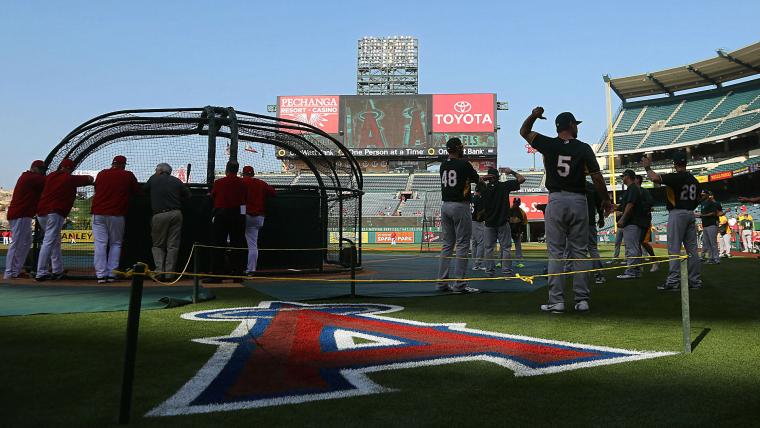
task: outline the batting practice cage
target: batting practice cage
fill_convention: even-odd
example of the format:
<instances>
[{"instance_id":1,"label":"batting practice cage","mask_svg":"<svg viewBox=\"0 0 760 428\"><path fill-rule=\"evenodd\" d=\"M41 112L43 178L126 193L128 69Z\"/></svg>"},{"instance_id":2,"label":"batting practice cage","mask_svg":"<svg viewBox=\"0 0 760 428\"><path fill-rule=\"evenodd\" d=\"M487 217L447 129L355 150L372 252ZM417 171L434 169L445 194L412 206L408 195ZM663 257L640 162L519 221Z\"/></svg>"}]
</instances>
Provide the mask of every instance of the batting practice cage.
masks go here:
<instances>
[{"instance_id":1,"label":"batting practice cage","mask_svg":"<svg viewBox=\"0 0 760 428\"><path fill-rule=\"evenodd\" d=\"M213 203L209 195L215 179L224 176L226 163L230 160L254 167L257 176L276 188L278 194L267 201L265 223L259 235L259 271L321 271L346 268L353 257L357 266L361 264L361 219L362 173L356 160L342 144L316 127L296 121L238 111L232 108L207 107L197 108L127 110L108 113L85 122L70 133L52 150L45 161L49 171L55 171L64 159L71 159L76 166L75 174L97 175L100 170L110 168L115 155L127 156L127 170L134 173L140 183L145 183L155 172L158 163L168 163L172 168L172 174L187 184L192 196L183 202L182 236L177 270L192 268L208 273L213 251L245 251L245 248L218 248L212 246ZM66 220L61 236L64 268L70 276L94 277L91 202L97 188L88 186L79 189L73 210ZM151 233L151 211L149 194L142 192L130 201L119 268L125 269L144 261L153 267ZM33 258L35 263L42 234L37 230ZM298 165L301 171L295 176L292 165Z\"/></svg>"}]
</instances>

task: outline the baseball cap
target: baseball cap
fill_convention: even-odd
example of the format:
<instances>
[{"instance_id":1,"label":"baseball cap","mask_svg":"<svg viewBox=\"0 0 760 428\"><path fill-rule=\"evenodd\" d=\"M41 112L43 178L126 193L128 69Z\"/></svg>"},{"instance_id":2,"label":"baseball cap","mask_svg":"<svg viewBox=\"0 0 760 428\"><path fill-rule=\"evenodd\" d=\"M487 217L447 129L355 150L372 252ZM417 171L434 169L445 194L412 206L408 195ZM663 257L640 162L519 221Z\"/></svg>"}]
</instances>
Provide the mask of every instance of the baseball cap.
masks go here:
<instances>
[{"instance_id":1,"label":"baseball cap","mask_svg":"<svg viewBox=\"0 0 760 428\"><path fill-rule=\"evenodd\" d=\"M562 112L557 116L555 120L555 124L558 129L563 129L567 128L572 124L579 124L583 122L577 120L572 113L568 112Z\"/></svg>"},{"instance_id":2,"label":"baseball cap","mask_svg":"<svg viewBox=\"0 0 760 428\"><path fill-rule=\"evenodd\" d=\"M127 162L127 160L125 156L121 155L118 155L114 157L112 163L113 164L125 165Z\"/></svg>"},{"instance_id":3,"label":"baseball cap","mask_svg":"<svg viewBox=\"0 0 760 428\"><path fill-rule=\"evenodd\" d=\"M747 210L746 206L744 205L743 205L740 207L742 212L746 212Z\"/></svg>"},{"instance_id":4,"label":"baseball cap","mask_svg":"<svg viewBox=\"0 0 760 428\"><path fill-rule=\"evenodd\" d=\"M243 167L242 172L244 174L254 174L254 170L252 166L248 165L247 165Z\"/></svg>"},{"instance_id":5,"label":"baseball cap","mask_svg":"<svg viewBox=\"0 0 760 428\"><path fill-rule=\"evenodd\" d=\"M487 172L488 175L495 176L499 177L499 173L497 169L493 168L489 168Z\"/></svg>"},{"instance_id":6,"label":"baseball cap","mask_svg":"<svg viewBox=\"0 0 760 428\"><path fill-rule=\"evenodd\" d=\"M677 151L673 153L672 158L674 164L686 164L687 162L687 157L685 152L683 151Z\"/></svg>"},{"instance_id":7,"label":"baseball cap","mask_svg":"<svg viewBox=\"0 0 760 428\"><path fill-rule=\"evenodd\" d=\"M44 161L40 160L36 160L32 162L31 167L32 168L36 168L45 169L45 165Z\"/></svg>"},{"instance_id":8,"label":"baseball cap","mask_svg":"<svg viewBox=\"0 0 760 428\"><path fill-rule=\"evenodd\" d=\"M453 137L448 140L446 144L447 150L451 151L452 150L458 150L462 147L462 143L460 139L456 137Z\"/></svg>"},{"instance_id":9,"label":"baseball cap","mask_svg":"<svg viewBox=\"0 0 760 428\"><path fill-rule=\"evenodd\" d=\"M521 199L516 197L516 198L513 199L513 204L516 203L521 203Z\"/></svg>"},{"instance_id":10,"label":"baseball cap","mask_svg":"<svg viewBox=\"0 0 760 428\"><path fill-rule=\"evenodd\" d=\"M626 176L632 179L636 179L636 175L634 171L630 169L626 169L621 176L621 178L626 177Z\"/></svg>"},{"instance_id":11,"label":"baseball cap","mask_svg":"<svg viewBox=\"0 0 760 428\"><path fill-rule=\"evenodd\" d=\"M61 163L60 162L59 169L65 168L74 170L75 166L74 162L70 159L66 158Z\"/></svg>"}]
</instances>

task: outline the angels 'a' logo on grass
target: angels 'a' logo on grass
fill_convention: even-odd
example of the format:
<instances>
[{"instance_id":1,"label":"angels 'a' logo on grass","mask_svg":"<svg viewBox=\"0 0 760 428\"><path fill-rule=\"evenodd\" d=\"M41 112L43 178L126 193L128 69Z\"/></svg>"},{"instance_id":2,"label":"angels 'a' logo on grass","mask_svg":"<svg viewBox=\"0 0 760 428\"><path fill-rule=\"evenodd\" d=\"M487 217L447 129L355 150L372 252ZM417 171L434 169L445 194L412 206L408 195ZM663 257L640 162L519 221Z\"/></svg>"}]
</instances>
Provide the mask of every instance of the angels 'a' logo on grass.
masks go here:
<instances>
[{"instance_id":1,"label":"angels 'a' logo on grass","mask_svg":"<svg viewBox=\"0 0 760 428\"><path fill-rule=\"evenodd\" d=\"M257 307L209 310L184 314L184 319L208 321L238 321L238 326L229 336L200 339L194 341L218 346L218 350L202 369L171 398L149 412L147 416L162 416L253 408L386 392L391 390L371 381L366 375L373 372L478 360L491 362L512 370L516 376L529 376L651 358L674 354L667 352L644 352L585 345L469 329L463 324L431 324L386 317L379 315L404 309L397 306L378 304L333 304L313 305L285 302L263 302Z\"/></svg>"}]
</instances>

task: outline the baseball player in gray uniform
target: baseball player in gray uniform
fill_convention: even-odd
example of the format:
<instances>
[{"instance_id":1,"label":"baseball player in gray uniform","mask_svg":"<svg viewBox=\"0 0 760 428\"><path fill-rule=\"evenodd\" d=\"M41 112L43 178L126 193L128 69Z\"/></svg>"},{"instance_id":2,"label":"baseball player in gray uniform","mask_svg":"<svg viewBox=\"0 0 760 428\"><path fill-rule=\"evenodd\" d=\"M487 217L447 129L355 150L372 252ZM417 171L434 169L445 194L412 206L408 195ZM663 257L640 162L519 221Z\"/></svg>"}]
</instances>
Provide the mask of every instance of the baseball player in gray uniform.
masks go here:
<instances>
[{"instance_id":1,"label":"baseball player in gray uniform","mask_svg":"<svg viewBox=\"0 0 760 428\"><path fill-rule=\"evenodd\" d=\"M529 144L543 155L546 178L546 186L550 193L545 213L546 242L550 260L548 268L549 275L563 272L563 256L566 250L570 258L577 259L573 261L573 271L589 270L591 263L587 260L580 260L587 258L588 242L588 212L586 194L586 174L590 175L601 201L605 218L611 211L611 202L597 161L591 146L576 139L579 121L569 112L560 113L555 120L558 137L550 138L531 130L536 120L543 117L544 108L536 107L524 122L519 133ZM549 302L539 308L544 312L564 313L564 275L549 276ZM573 283L576 311L585 312L589 310L590 293L588 286L588 275L584 273L574 274Z\"/></svg>"},{"instance_id":2,"label":"baseball player in gray uniform","mask_svg":"<svg viewBox=\"0 0 760 428\"><path fill-rule=\"evenodd\" d=\"M701 288L701 280L700 273L701 265L697 248L696 228L695 215L694 211L699 204L700 186L696 178L686 170L687 158L684 152L678 151L673 156L673 164L676 172L660 175L653 171L651 167L651 160L647 157L642 158L642 165L645 169L650 180L666 186L667 206L669 211L667 231L668 255L679 255L682 244L688 256L687 268L689 288L694 289ZM666 282L656 288L663 291L680 289L680 260L676 259L669 262L669 272Z\"/></svg>"},{"instance_id":3,"label":"baseball player in gray uniform","mask_svg":"<svg viewBox=\"0 0 760 428\"><path fill-rule=\"evenodd\" d=\"M472 220L471 252L473 260L473 271L483 270L484 240L484 222L483 220L484 212L480 190L483 186L478 186L471 200Z\"/></svg>"},{"instance_id":4,"label":"baseball player in gray uniform","mask_svg":"<svg viewBox=\"0 0 760 428\"><path fill-rule=\"evenodd\" d=\"M476 288L468 287L466 283L461 281L452 282L451 286L445 280L450 278L451 258L455 248L456 256L453 277L459 279L464 278L468 260L468 251L472 229L472 223L470 203L471 184L479 182L479 176L471 164L463 159L464 150L461 140L455 137L447 140L447 149L449 156L440 166L440 172L442 199L441 218L442 239L443 243L441 252L438 291L452 291L460 293L468 293L479 292Z\"/></svg>"}]
</instances>

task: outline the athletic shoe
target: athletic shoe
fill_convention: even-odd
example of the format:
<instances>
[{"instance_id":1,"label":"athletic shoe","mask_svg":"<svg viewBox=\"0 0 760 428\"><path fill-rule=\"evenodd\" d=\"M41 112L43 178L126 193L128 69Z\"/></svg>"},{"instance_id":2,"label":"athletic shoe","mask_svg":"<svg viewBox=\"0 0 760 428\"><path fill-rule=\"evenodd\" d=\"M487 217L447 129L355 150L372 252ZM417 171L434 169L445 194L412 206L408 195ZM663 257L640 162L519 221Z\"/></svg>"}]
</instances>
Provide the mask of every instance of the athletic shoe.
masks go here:
<instances>
[{"instance_id":1,"label":"athletic shoe","mask_svg":"<svg viewBox=\"0 0 760 428\"><path fill-rule=\"evenodd\" d=\"M485 269L479 266L473 266L472 269L474 271L485 270Z\"/></svg>"},{"instance_id":2,"label":"athletic shoe","mask_svg":"<svg viewBox=\"0 0 760 428\"><path fill-rule=\"evenodd\" d=\"M117 278L112 276L108 276L106 279L107 282L109 283L113 283L117 281Z\"/></svg>"},{"instance_id":3,"label":"athletic shoe","mask_svg":"<svg viewBox=\"0 0 760 428\"><path fill-rule=\"evenodd\" d=\"M676 291L680 290L680 285L678 284L669 284L665 283L657 287L657 290L662 291Z\"/></svg>"},{"instance_id":4,"label":"athletic shoe","mask_svg":"<svg viewBox=\"0 0 760 428\"><path fill-rule=\"evenodd\" d=\"M659 264L652 264L651 269L650 267L650 272L655 272L659 270Z\"/></svg>"},{"instance_id":5,"label":"athletic shoe","mask_svg":"<svg viewBox=\"0 0 760 428\"><path fill-rule=\"evenodd\" d=\"M255 276L255 271L248 271L244 274L246 275L244 276L251 277Z\"/></svg>"},{"instance_id":6,"label":"athletic shoe","mask_svg":"<svg viewBox=\"0 0 760 428\"><path fill-rule=\"evenodd\" d=\"M105 278L97 278L97 284L105 284L107 283L107 279Z\"/></svg>"},{"instance_id":7,"label":"athletic shoe","mask_svg":"<svg viewBox=\"0 0 760 428\"><path fill-rule=\"evenodd\" d=\"M520 268L524 268L525 266L525 264L523 263L518 263L517 262L516 267Z\"/></svg>"},{"instance_id":8,"label":"athletic shoe","mask_svg":"<svg viewBox=\"0 0 760 428\"><path fill-rule=\"evenodd\" d=\"M634 275L626 273L624 273L616 276L617 279L627 280L630 279L636 279L640 278L640 275Z\"/></svg>"},{"instance_id":9,"label":"athletic shoe","mask_svg":"<svg viewBox=\"0 0 760 428\"><path fill-rule=\"evenodd\" d=\"M606 278L603 276L599 276L595 277L595 284L599 285L607 283L606 282Z\"/></svg>"},{"instance_id":10,"label":"athletic shoe","mask_svg":"<svg viewBox=\"0 0 760 428\"><path fill-rule=\"evenodd\" d=\"M472 287L466 286L458 286L453 288L450 290L456 293L465 294L479 293L480 291L481 290Z\"/></svg>"},{"instance_id":11,"label":"athletic shoe","mask_svg":"<svg viewBox=\"0 0 760 428\"><path fill-rule=\"evenodd\" d=\"M590 308L587 300L582 300L578 302L577 302L574 307L575 311L582 312L588 312Z\"/></svg>"},{"instance_id":12,"label":"athletic shoe","mask_svg":"<svg viewBox=\"0 0 760 428\"><path fill-rule=\"evenodd\" d=\"M565 309L565 306L563 302L559 302L561 303L550 304L540 305L540 310L544 312L559 313L564 313Z\"/></svg>"},{"instance_id":13,"label":"athletic shoe","mask_svg":"<svg viewBox=\"0 0 760 428\"><path fill-rule=\"evenodd\" d=\"M515 272L512 270L508 270L506 271L502 271L502 276L509 277L513 277L515 276Z\"/></svg>"},{"instance_id":14,"label":"athletic shoe","mask_svg":"<svg viewBox=\"0 0 760 428\"><path fill-rule=\"evenodd\" d=\"M443 284L439 284L436 289L439 292L448 292L452 291L449 285Z\"/></svg>"},{"instance_id":15,"label":"athletic shoe","mask_svg":"<svg viewBox=\"0 0 760 428\"><path fill-rule=\"evenodd\" d=\"M691 290L697 290L702 288L702 286L701 284L697 284L691 285L690 283L689 288Z\"/></svg>"},{"instance_id":16,"label":"athletic shoe","mask_svg":"<svg viewBox=\"0 0 760 428\"><path fill-rule=\"evenodd\" d=\"M51 279L51 276L47 274L46 274L44 275L43 275L35 277L35 281L39 282L43 282Z\"/></svg>"},{"instance_id":17,"label":"athletic shoe","mask_svg":"<svg viewBox=\"0 0 760 428\"><path fill-rule=\"evenodd\" d=\"M53 273L50 275L50 279L53 280L59 280L66 279L65 273L63 272L59 272L61 273Z\"/></svg>"},{"instance_id":18,"label":"athletic shoe","mask_svg":"<svg viewBox=\"0 0 760 428\"><path fill-rule=\"evenodd\" d=\"M604 264L609 265L611 265L615 263L615 261L613 260L607 260L609 261L605 261Z\"/></svg>"}]
</instances>

